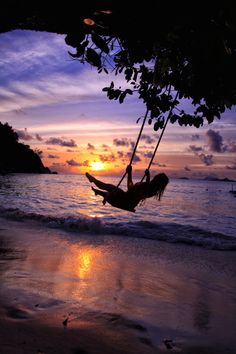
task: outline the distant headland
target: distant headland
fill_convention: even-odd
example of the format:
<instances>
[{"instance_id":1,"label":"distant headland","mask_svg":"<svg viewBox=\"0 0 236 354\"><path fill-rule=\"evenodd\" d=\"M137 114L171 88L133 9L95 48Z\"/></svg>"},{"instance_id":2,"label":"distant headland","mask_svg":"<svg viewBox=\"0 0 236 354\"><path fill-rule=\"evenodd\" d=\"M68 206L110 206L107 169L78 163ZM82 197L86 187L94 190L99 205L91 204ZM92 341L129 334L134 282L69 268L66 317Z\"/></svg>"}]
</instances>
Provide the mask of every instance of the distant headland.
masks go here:
<instances>
[{"instance_id":1,"label":"distant headland","mask_svg":"<svg viewBox=\"0 0 236 354\"><path fill-rule=\"evenodd\" d=\"M18 142L19 138L17 134L8 123L2 124L0 121L0 174L17 173L33 173L48 174L52 173L49 168L44 166L40 158L40 156L27 145Z\"/></svg>"},{"instance_id":2,"label":"distant headland","mask_svg":"<svg viewBox=\"0 0 236 354\"><path fill-rule=\"evenodd\" d=\"M207 177L200 179L206 181L211 181L226 182L236 182L236 180L230 179L226 177L225 178L221 178L210 176L205 176ZM191 178L183 176L181 177L179 177L179 179L184 180L188 180Z\"/></svg>"},{"instance_id":3,"label":"distant headland","mask_svg":"<svg viewBox=\"0 0 236 354\"><path fill-rule=\"evenodd\" d=\"M204 180L209 181L213 181L228 182L236 182L236 180L228 179L227 177L223 178L211 177L207 176L209 177L205 177Z\"/></svg>"}]
</instances>

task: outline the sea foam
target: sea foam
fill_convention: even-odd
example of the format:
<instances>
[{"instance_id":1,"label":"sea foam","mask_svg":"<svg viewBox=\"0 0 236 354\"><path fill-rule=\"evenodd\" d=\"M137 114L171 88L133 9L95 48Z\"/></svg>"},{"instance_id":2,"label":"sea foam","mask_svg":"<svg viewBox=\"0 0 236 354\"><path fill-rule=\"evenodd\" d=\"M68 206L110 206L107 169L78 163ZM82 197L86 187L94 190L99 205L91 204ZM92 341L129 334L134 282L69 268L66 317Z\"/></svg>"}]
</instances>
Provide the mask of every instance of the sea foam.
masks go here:
<instances>
[{"instance_id":1,"label":"sea foam","mask_svg":"<svg viewBox=\"0 0 236 354\"><path fill-rule=\"evenodd\" d=\"M236 250L236 239L230 236L215 232L210 232L200 228L189 225L183 225L175 223L170 223L143 221L117 222L109 222L97 217L92 218L81 214L71 216L59 217L26 212L15 208L6 208L0 207L0 216L14 220L29 220L41 222L52 228L59 228L80 233L81 232L91 234L114 235L126 237L131 237L149 239L163 241L173 243L181 243L217 250Z\"/></svg>"}]
</instances>

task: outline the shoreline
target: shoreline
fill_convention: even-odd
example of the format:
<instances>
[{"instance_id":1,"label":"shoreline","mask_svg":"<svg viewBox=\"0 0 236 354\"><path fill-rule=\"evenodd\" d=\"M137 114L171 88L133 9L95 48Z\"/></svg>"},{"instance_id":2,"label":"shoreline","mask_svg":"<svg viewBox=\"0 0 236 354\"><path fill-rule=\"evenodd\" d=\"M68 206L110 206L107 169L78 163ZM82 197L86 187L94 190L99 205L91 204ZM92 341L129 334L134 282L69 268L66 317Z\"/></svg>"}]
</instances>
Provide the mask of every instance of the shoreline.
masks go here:
<instances>
[{"instance_id":1,"label":"shoreline","mask_svg":"<svg viewBox=\"0 0 236 354\"><path fill-rule=\"evenodd\" d=\"M123 237L127 238L130 237L134 238L165 242L171 244L189 245L211 250L228 251L236 251L236 238L230 234L227 234L216 231L211 231L192 224L182 224L174 222L160 222L142 221L144 222L126 221L122 225L107 221L104 222L102 218L96 217L92 217L82 214L75 216L59 216L47 215L31 212L22 211L16 208L8 208L0 207L0 218L6 221L16 221L28 223L41 224L41 227L59 229L63 230L70 233L86 234L88 236L100 235Z\"/></svg>"},{"instance_id":2,"label":"shoreline","mask_svg":"<svg viewBox=\"0 0 236 354\"><path fill-rule=\"evenodd\" d=\"M234 330L236 323L234 315L236 308L235 300L236 290L236 259L234 252L214 251L181 244L170 244L163 242L141 239L96 235L87 235L52 229L35 222L23 222L0 219L1 304L0 321L1 328L0 341L3 354L54 353L128 353L165 353L169 351L187 353L234 353L236 349L234 341Z\"/></svg>"}]
</instances>

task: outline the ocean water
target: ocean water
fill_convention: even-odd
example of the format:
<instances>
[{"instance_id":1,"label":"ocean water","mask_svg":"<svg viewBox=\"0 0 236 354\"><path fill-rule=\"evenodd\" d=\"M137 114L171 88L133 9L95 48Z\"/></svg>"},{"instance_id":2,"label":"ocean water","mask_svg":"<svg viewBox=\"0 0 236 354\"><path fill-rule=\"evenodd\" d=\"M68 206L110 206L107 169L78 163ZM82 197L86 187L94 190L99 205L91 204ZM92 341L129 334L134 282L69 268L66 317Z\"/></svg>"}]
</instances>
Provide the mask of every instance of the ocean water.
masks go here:
<instances>
[{"instance_id":1,"label":"ocean water","mask_svg":"<svg viewBox=\"0 0 236 354\"><path fill-rule=\"evenodd\" d=\"M153 239L169 242L181 242L211 249L230 250L236 249L236 199L230 191L231 183L214 181L192 180L171 179L163 198L160 202L152 198L147 200L143 205L136 208L136 213L131 213L114 208L107 204L103 206L101 197L95 196L91 189L91 185L84 175L38 175L14 174L0 177L0 216L20 220L35 220L45 223L50 227L69 229L74 231L98 234L121 235L119 236ZM119 177L102 177L103 182L117 184Z\"/></svg>"}]
</instances>

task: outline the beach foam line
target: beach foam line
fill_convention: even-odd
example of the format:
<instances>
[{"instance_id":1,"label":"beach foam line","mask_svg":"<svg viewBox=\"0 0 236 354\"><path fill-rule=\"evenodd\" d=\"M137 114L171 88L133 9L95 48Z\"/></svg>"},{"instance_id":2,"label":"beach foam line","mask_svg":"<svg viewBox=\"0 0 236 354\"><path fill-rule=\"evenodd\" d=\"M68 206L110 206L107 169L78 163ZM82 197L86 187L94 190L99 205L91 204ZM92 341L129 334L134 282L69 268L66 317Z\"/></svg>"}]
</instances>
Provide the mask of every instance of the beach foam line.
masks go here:
<instances>
[{"instance_id":1,"label":"beach foam line","mask_svg":"<svg viewBox=\"0 0 236 354\"><path fill-rule=\"evenodd\" d=\"M33 213L24 212L16 208L6 208L0 207L0 216L14 220L29 220L41 222L52 228L59 228L67 230L86 232L92 234L113 235L149 239L163 241L173 243L182 243L206 248L214 250L236 250L236 238L220 233L212 232L196 227L189 225L183 225L175 223L162 223L146 221L125 222L106 222L99 218L94 218L79 214L76 216L58 217Z\"/></svg>"}]
</instances>

